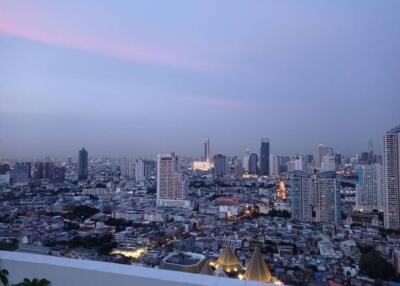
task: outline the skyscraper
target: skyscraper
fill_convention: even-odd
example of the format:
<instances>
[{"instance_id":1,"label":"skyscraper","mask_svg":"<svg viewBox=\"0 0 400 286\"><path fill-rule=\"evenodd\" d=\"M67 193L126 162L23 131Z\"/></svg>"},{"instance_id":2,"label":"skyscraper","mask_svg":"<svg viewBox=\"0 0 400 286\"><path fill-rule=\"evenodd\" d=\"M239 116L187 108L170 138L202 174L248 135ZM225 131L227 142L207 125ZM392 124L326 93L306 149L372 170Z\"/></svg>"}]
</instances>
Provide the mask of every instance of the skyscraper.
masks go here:
<instances>
[{"instance_id":1,"label":"skyscraper","mask_svg":"<svg viewBox=\"0 0 400 286\"><path fill-rule=\"evenodd\" d=\"M400 158L400 126L398 126L386 132L383 138L383 172L384 174L383 179L385 195L385 199L384 222L385 228L396 229L400 229Z\"/></svg>"},{"instance_id":2,"label":"skyscraper","mask_svg":"<svg viewBox=\"0 0 400 286\"><path fill-rule=\"evenodd\" d=\"M24 163L17 163L14 165L14 169L12 173L12 179L13 183L27 183L31 177L31 164L30 162L26 162Z\"/></svg>"},{"instance_id":3,"label":"skyscraper","mask_svg":"<svg viewBox=\"0 0 400 286\"><path fill-rule=\"evenodd\" d=\"M356 209L360 211L371 211L375 209L379 210L383 210L383 189L382 170L382 166L379 164L375 164L373 165L360 165L357 167L358 181L356 188Z\"/></svg>"},{"instance_id":4,"label":"skyscraper","mask_svg":"<svg viewBox=\"0 0 400 286\"><path fill-rule=\"evenodd\" d=\"M269 176L272 177L278 177L279 175L279 171L278 156L275 154L270 154L270 158L269 163L270 164L269 171Z\"/></svg>"},{"instance_id":5,"label":"skyscraper","mask_svg":"<svg viewBox=\"0 0 400 286\"><path fill-rule=\"evenodd\" d=\"M220 154L216 154L213 159L214 163L214 175L218 177L222 177L222 176L226 175L227 171L227 161L225 156Z\"/></svg>"},{"instance_id":6,"label":"skyscraper","mask_svg":"<svg viewBox=\"0 0 400 286\"><path fill-rule=\"evenodd\" d=\"M332 148L326 146L322 144L319 144L317 148L316 153L314 157L315 161L314 162L315 169L316 168L320 169L321 167L322 161L324 156L330 154L334 153L333 152Z\"/></svg>"},{"instance_id":7,"label":"skyscraper","mask_svg":"<svg viewBox=\"0 0 400 286\"><path fill-rule=\"evenodd\" d=\"M132 158L122 158L120 162L120 173L122 178L130 178L130 179L134 178L135 172L135 160Z\"/></svg>"},{"instance_id":8,"label":"skyscraper","mask_svg":"<svg viewBox=\"0 0 400 286\"><path fill-rule=\"evenodd\" d=\"M48 160L45 162L44 173L44 178L48 180L51 180L53 177L54 167L53 162L52 162Z\"/></svg>"},{"instance_id":9,"label":"skyscraper","mask_svg":"<svg viewBox=\"0 0 400 286\"><path fill-rule=\"evenodd\" d=\"M204 144L204 161L209 162L211 161L210 152L210 141L208 137Z\"/></svg>"},{"instance_id":10,"label":"skyscraper","mask_svg":"<svg viewBox=\"0 0 400 286\"><path fill-rule=\"evenodd\" d=\"M270 146L270 142L269 138L263 138L261 139L260 156L260 174L263 175L268 176L269 174L269 164Z\"/></svg>"},{"instance_id":11,"label":"skyscraper","mask_svg":"<svg viewBox=\"0 0 400 286\"><path fill-rule=\"evenodd\" d=\"M178 157L173 153L170 154L160 155L157 156L157 206L174 207L189 207L189 201L186 200L187 194L187 187L185 182L179 169Z\"/></svg>"},{"instance_id":12,"label":"skyscraper","mask_svg":"<svg viewBox=\"0 0 400 286\"><path fill-rule=\"evenodd\" d=\"M135 167L135 180L139 182L154 176L156 175L156 162L153 160L136 160Z\"/></svg>"},{"instance_id":13,"label":"skyscraper","mask_svg":"<svg viewBox=\"0 0 400 286\"><path fill-rule=\"evenodd\" d=\"M243 157L242 165L245 172L248 172L249 170L249 164L250 150L248 149L246 149L245 155Z\"/></svg>"},{"instance_id":14,"label":"skyscraper","mask_svg":"<svg viewBox=\"0 0 400 286\"><path fill-rule=\"evenodd\" d=\"M258 158L257 154L253 153L249 156L249 169L248 173L251 174L257 174L258 164Z\"/></svg>"},{"instance_id":15,"label":"skyscraper","mask_svg":"<svg viewBox=\"0 0 400 286\"><path fill-rule=\"evenodd\" d=\"M85 148L83 148L79 151L78 156L78 179L81 180L86 180L88 177L88 153Z\"/></svg>"}]
</instances>

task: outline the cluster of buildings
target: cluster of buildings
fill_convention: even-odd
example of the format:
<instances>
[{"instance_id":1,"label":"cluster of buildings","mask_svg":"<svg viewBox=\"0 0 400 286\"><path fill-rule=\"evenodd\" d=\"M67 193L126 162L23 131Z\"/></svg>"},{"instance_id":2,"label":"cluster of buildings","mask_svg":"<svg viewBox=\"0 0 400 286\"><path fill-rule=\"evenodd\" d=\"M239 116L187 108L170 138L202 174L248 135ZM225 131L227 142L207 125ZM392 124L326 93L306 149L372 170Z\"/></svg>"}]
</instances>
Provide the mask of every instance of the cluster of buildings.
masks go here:
<instances>
[{"instance_id":1,"label":"cluster of buildings","mask_svg":"<svg viewBox=\"0 0 400 286\"><path fill-rule=\"evenodd\" d=\"M204 145L204 155L198 160L178 157L176 153L160 154L155 159L111 158L90 158L85 148L79 151L77 160L70 159L63 161L46 159L28 162L5 161L0 166L0 248L74 258L109 261L197 273L280 284L329 283L363 285L373 284L373 279L359 267L363 247L372 247L400 273L400 126L385 133L382 156L374 154L372 144L359 156L346 158L325 145L318 145L314 155L297 154L293 156L280 156L270 153L270 140L262 137L259 155L246 150L244 156L211 155L209 138Z\"/></svg>"}]
</instances>

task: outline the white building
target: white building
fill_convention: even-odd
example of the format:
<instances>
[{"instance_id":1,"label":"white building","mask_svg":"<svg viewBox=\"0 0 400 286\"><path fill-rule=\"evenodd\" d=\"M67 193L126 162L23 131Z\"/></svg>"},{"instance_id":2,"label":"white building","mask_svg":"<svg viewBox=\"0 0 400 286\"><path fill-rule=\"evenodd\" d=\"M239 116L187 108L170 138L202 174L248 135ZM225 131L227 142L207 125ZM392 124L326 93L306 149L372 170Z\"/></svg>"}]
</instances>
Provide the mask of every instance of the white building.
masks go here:
<instances>
[{"instance_id":1,"label":"white building","mask_svg":"<svg viewBox=\"0 0 400 286\"><path fill-rule=\"evenodd\" d=\"M321 172L331 171L335 171L336 169L335 157L334 156L332 153L328 153L330 154L327 154L322 157L321 166Z\"/></svg>"}]
</instances>

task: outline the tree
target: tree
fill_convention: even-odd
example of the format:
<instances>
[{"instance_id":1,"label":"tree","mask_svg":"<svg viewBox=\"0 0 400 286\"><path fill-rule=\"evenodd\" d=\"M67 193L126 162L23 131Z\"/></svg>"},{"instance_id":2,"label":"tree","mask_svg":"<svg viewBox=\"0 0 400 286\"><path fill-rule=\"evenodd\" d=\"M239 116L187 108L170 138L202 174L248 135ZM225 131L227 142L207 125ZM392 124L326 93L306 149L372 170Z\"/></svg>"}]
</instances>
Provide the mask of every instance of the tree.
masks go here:
<instances>
[{"instance_id":1,"label":"tree","mask_svg":"<svg viewBox=\"0 0 400 286\"><path fill-rule=\"evenodd\" d=\"M374 249L367 252L362 253L360 260L360 272L372 278L377 279L389 280L395 277L394 267Z\"/></svg>"},{"instance_id":2,"label":"tree","mask_svg":"<svg viewBox=\"0 0 400 286\"><path fill-rule=\"evenodd\" d=\"M3 285L6 286L8 285L8 278L9 272L5 269L0 269L0 280Z\"/></svg>"},{"instance_id":3,"label":"tree","mask_svg":"<svg viewBox=\"0 0 400 286\"><path fill-rule=\"evenodd\" d=\"M35 278L31 280L27 278L26 277L23 281L15 285L16 286L46 286L50 285L50 281L49 281L46 279L40 279Z\"/></svg>"}]
</instances>

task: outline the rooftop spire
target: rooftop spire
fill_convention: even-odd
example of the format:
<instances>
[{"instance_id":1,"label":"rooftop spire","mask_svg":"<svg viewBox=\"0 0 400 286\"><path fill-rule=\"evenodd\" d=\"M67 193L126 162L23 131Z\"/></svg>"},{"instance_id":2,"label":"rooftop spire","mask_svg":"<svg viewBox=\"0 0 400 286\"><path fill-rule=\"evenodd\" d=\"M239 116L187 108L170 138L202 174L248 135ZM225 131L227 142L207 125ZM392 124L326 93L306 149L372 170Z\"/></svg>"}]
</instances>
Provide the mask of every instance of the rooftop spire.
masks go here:
<instances>
[{"instance_id":1,"label":"rooftop spire","mask_svg":"<svg viewBox=\"0 0 400 286\"><path fill-rule=\"evenodd\" d=\"M264 260L260 251L259 247L256 247L254 251L253 255L248 265L244 275L243 279L247 280L251 280L261 282L272 282L272 276Z\"/></svg>"}]
</instances>

